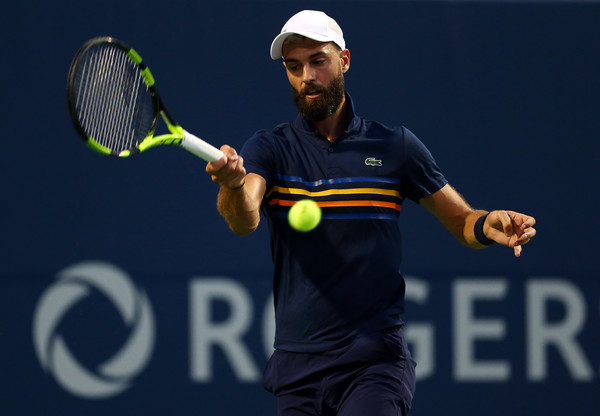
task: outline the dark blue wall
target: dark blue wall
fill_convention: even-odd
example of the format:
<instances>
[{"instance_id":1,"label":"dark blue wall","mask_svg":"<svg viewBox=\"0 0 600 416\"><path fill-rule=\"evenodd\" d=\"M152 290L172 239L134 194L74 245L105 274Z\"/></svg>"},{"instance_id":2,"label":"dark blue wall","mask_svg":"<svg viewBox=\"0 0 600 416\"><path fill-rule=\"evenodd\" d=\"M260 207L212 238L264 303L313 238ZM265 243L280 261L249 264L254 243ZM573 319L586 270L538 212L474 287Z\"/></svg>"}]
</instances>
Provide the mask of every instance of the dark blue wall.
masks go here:
<instances>
[{"instance_id":1,"label":"dark blue wall","mask_svg":"<svg viewBox=\"0 0 600 416\"><path fill-rule=\"evenodd\" d=\"M66 73L75 50L90 37L106 34L121 38L135 47L149 65L171 113L189 130L217 145L227 143L239 148L253 132L296 117L282 65L269 59L268 46L287 18L303 8L319 8L338 19L353 57L346 82L360 116L409 127L429 147L451 183L476 207L514 209L536 216L538 235L517 260L502 246L474 252L461 246L422 208L409 202L403 206L404 273L428 284L429 296L423 303L409 300L408 321L434 325L435 372L420 381L414 415L466 412L473 414L597 414L598 404L600 345L598 241L598 132L600 128L600 4L595 2L287 1L155 2L124 0L99 2L22 1L4 5L0 19L3 43L0 53L1 112L4 128L0 182L4 194L0 218L2 264L0 271L0 384L13 392L0 400L1 414L273 414L273 401L256 380L240 381L223 349L215 345L211 362L215 377L200 382L190 375L194 331L189 318L199 301L191 287L214 276L226 288L242 287L254 309L245 341L258 369L265 365L263 308L268 305L271 267L266 226L248 238L234 237L215 210L216 187L204 173L204 163L179 148L154 149L129 160L106 159L83 146L69 122L65 100ZM124 392L104 399L80 398L55 382L56 367L45 372L34 349L33 328L41 298L52 289L61 270L92 259L109 263L127 272L136 286L147 292L156 324L156 338L150 359ZM67 314L52 335L62 334L79 361L97 375L96 367L118 350L130 331L101 292L84 283L91 293ZM481 319L502 319L505 334L475 343L478 361L510 361L511 375L501 381L465 380L456 374L458 293L465 278L489 283L473 313ZM548 344L548 373L537 381L527 374L533 359L525 352L535 342L529 319L537 294L545 299L546 322L571 333L571 343L562 350L559 342ZM232 318L231 302L213 297L214 322ZM546 284L560 293L541 295Z\"/></svg>"}]
</instances>

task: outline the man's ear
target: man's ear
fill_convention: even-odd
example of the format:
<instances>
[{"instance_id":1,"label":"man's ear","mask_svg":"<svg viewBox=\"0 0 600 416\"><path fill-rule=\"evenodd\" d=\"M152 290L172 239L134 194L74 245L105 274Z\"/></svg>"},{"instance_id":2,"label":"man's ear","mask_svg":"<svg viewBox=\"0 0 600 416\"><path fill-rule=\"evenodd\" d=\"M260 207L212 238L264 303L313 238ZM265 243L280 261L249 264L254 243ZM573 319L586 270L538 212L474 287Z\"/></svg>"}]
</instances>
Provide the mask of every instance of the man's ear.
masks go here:
<instances>
[{"instance_id":1,"label":"man's ear","mask_svg":"<svg viewBox=\"0 0 600 416\"><path fill-rule=\"evenodd\" d=\"M346 49L340 52L341 65L343 73L345 73L349 70L350 64L350 51Z\"/></svg>"}]
</instances>

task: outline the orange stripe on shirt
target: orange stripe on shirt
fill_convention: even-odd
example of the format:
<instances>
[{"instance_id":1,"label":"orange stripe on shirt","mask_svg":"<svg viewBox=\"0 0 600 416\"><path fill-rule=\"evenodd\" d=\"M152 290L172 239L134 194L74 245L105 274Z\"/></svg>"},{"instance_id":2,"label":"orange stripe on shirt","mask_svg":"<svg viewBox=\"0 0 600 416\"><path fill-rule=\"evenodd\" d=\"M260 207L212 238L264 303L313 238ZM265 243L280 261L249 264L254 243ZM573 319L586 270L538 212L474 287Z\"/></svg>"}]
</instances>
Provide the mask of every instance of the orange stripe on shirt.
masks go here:
<instances>
[{"instance_id":1,"label":"orange stripe on shirt","mask_svg":"<svg viewBox=\"0 0 600 416\"><path fill-rule=\"evenodd\" d=\"M397 203L391 202L382 201L364 200L350 200L346 201L316 201L319 207L325 208L330 207L358 207L362 206L367 207L381 207L394 209L400 212L401 205ZM267 203L271 206L275 205L292 207L297 201L281 199L276 198L271 200Z\"/></svg>"}]
</instances>

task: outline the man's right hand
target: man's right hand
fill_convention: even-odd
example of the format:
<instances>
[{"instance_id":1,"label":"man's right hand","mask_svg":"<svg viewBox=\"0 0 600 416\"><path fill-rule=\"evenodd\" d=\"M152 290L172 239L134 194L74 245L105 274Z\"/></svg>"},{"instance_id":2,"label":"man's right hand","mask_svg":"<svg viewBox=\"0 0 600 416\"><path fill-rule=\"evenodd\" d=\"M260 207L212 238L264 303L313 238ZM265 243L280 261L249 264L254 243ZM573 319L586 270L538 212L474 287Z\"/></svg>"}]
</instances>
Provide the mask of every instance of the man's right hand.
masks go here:
<instances>
[{"instance_id":1,"label":"man's right hand","mask_svg":"<svg viewBox=\"0 0 600 416\"><path fill-rule=\"evenodd\" d=\"M224 145L219 149L224 153L223 157L213 162L209 162L206 167L206 171L211 177L212 181L228 188L233 189L239 188L244 185L244 179L246 175L246 171L243 165L243 158L237 154L236 150L228 145Z\"/></svg>"}]
</instances>

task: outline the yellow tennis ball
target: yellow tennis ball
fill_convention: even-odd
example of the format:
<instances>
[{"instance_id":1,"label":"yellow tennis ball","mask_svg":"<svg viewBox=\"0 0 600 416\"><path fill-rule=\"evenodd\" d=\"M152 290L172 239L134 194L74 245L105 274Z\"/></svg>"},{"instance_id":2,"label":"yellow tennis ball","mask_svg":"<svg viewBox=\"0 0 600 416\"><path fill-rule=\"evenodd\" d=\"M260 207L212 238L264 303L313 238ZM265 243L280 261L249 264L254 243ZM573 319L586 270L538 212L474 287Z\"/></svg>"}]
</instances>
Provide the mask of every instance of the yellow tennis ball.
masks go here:
<instances>
[{"instance_id":1,"label":"yellow tennis ball","mask_svg":"<svg viewBox=\"0 0 600 416\"><path fill-rule=\"evenodd\" d=\"M321 209L315 201L309 199L305 199L299 201L293 205L289 211L288 218L289 223L292 228L298 231L305 232L311 231L313 229L320 223L321 217Z\"/></svg>"}]
</instances>

